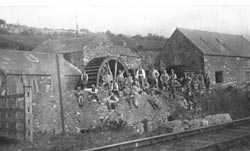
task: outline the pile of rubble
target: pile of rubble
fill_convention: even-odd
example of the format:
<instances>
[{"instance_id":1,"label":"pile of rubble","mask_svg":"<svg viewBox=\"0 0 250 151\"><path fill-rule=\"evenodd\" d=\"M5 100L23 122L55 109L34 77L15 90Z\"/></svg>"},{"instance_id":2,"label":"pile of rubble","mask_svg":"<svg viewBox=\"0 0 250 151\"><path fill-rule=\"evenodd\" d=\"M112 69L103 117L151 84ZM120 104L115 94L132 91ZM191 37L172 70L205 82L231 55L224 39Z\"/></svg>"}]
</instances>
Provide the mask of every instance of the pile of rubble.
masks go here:
<instances>
[{"instance_id":1,"label":"pile of rubble","mask_svg":"<svg viewBox=\"0 0 250 151\"><path fill-rule=\"evenodd\" d=\"M217 124L227 122L232 120L231 116L227 114L209 115L203 118L184 120L174 118L169 122L169 118L175 109L168 105L167 104L163 97L159 96L152 97L145 93L139 94L137 92L135 96L138 101L139 105L138 109L130 107L126 98L126 97L119 98L119 102L116 110L112 112L109 111L105 103L99 104L96 102L89 102L85 96L83 107L79 107L76 99L74 91L68 91L63 94L64 119L66 132L78 132L83 129L92 129L98 127L103 126L105 122L110 121L125 121L127 126L132 127L139 133L141 134L147 131L152 131L156 130L160 128L166 128L170 130L170 132L178 132L189 129L196 128L209 125ZM58 94L50 93L47 95L37 93L34 97L33 107L34 117L34 128L35 132L48 133L57 133L61 131L61 119L59 102L59 98ZM161 109L159 110L154 109L147 100L151 98L152 99L156 99ZM101 101L108 97L108 92L103 90L98 92ZM182 111L185 108L181 107ZM87 91L85 95L87 97ZM178 100L176 103L178 104Z\"/></svg>"},{"instance_id":2,"label":"pile of rubble","mask_svg":"<svg viewBox=\"0 0 250 151\"><path fill-rule=\"evenodd\" d=\"M49 93L46 95L45 95L41 93L37 93L33 95L33 116L34 121L33 122L34 126L34 131L37 133L56 133L60 132L61 129L59 125L60 120L59 116L60 110L59 101L58 103L59 98L58 94L50 93Z\"/></svg>"}]
</instances>

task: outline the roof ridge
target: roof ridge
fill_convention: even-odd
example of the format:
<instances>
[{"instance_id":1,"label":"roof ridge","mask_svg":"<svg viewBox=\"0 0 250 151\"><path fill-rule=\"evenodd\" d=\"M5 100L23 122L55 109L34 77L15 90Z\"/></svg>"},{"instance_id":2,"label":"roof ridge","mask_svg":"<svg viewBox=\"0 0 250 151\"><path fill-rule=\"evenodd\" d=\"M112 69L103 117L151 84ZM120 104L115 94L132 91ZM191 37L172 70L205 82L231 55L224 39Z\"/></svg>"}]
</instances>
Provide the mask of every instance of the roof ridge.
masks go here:
<instances>
[{"instance_id":1,"label":"roof ridge","mask_svg":"<svg viewBox=\"0 0 250 151\"><path fill-rule=\"evenodd\" d=\"M220 34L234 36L240 36L240 37L243 35L239 34L238 34L224 33L212 31L202 30L198 29L194 29L179 27L178 27L175 29L186 30L192 31L205 32L215 34Z\"/></svg>"}]
</instances>

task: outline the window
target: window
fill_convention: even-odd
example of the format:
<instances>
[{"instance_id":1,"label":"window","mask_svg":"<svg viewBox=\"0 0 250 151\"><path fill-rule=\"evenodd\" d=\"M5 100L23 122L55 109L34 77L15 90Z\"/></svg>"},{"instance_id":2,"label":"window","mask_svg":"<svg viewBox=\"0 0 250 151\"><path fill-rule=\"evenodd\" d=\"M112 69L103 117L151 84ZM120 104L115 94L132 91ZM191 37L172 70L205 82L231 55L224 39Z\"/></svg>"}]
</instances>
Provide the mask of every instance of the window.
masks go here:
<instances>
[{"instance_id":1,"label":"window","mask_svg":"<svg viewBox=\"0 0 250 151\"><path fill-rule=\"evenodd\" d=\"M223 71L216 71L215 74L215 82L218 83L223 83Z\"/></svg>"},{"instance_id":2,"label":"window","mask_svg":"<svg viewBox=\"0 0 250 151\"><path fill-rule=\"evenodd\" d=\"M250 71L246 71L248 72L245 72L245 77L246 81L250 81Z\"/></svg>"}]
</instances>

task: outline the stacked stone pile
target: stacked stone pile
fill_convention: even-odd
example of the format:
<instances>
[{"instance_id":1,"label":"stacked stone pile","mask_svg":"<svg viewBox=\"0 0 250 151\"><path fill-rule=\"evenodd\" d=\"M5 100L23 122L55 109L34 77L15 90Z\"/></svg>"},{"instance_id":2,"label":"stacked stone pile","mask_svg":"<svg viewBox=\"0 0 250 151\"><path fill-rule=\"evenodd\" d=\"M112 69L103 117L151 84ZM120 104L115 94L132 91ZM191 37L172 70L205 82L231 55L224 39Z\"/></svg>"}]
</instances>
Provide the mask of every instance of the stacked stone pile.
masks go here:
<instances>
[{"instance_id":1,"label":"stacked stone pile","mask_svg":"<svg viewBox=\"0 0 250 151\"><path fill-rule=\"evenodd\" d=\"M154 126L153 130L159 128L166 128L170 130L172 132L181 132L186 130L199 128L202 127L211 125L220 124L233 121L232 120L231 117L229 114L217 114L213 115L209 115L204 117L204 118L188 120L176 120L172 121L162 120L153 120L150 122L150 125L154 125Z\"/></svg>"}]
</instances>

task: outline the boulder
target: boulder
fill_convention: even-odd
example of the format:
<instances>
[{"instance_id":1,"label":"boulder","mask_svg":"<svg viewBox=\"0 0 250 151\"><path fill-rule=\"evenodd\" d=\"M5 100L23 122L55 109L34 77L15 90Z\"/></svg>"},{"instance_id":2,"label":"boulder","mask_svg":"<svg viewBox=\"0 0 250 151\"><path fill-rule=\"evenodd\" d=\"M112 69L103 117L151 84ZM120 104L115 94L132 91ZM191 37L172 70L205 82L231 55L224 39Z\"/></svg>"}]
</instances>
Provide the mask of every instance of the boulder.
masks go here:
<instances>
[{"instance_id":1,"label":"boulder","mask_svg":"<svg viewBox=\"0 0 250 151\"><path fill-rule=\"evenodd\" d=\"M208 126L208 120L206 119L192 119L194 120L190 120L188 123L189 125L189 129L194 129L206 126Z\"/></svg>"},{"instance_id":2,"label":"boulder","mask_svg":"<svg viewBox=\"0 0 250 151\"><path fill-rule=\"evenodd\" d=\"M181 120L175 120L173 121L168 122L165 124L165 128L171 129L173 133L174 132L180 132L184 131L189 128L189 125L187 124L188 123Z\"/></svg>"},{"instance_id":3,"label":"boulder","mask_svg":"<svg viewBox=\"0 0 250 151\"><path fill-rule=\"evenodd\" d=\"M228 114L222 114L208 115L203 119L206 119L207 120L209 125L222 124L222 123L231 122L232 120L231 116L229 115L231 114L226 113Z\"/></svg>"}]
</instances>

